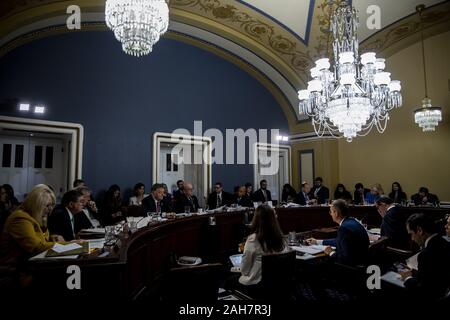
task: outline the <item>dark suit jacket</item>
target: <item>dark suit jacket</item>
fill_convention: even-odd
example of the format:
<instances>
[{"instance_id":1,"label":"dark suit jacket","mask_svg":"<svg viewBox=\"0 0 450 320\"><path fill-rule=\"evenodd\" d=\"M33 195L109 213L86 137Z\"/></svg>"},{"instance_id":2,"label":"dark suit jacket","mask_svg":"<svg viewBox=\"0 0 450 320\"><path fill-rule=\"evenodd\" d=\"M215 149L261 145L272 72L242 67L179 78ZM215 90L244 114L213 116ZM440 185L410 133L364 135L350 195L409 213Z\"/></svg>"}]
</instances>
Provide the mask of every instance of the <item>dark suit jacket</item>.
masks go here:
<instances>
[{"instance_id":1,"label":"dark suit jacket","mask_svg":"<svg viewBox=\"0 0 450 320\"><path fill-rule=\"evenodd\" d=\"M418 193L411 196L411 200L413 201L415 205L422 205L431 204L436 205L439 201L438 197L436 195L429 193L427 197L427 201L425 204L419 194Z\"/></svg>"},{"instance_id":2,"label":"dark suit jacket","mask_svg":"<svg viewBox=\"0 0 450 320\"><path fill-rule=\"evenodd\" d=\"M317 193L317 196L315 196L315 191L317 188L318 187L313 187L310 192L309 197L312 199L317 199L317 203L319 204L323 204L328 200L330 199L329 193L329 189L326 187L322 185L320 189Z\"/></svg>"},{"instance_id":3,"label":"dark suit jacket","mask_svg":"<svg viewBox=\"0 0 450 320\"><path fill-rule=\"evenodd\" d=\"M361 197L360 193L355 190L354 195L354 204L360 205L364 204L363 198ZM370 189L368 189L364 188L364 199L366 196L366 194L370 192Z\"/></svg>"},{"instance_id":4,"label":"dark suit jacket","mask_svg":"<svg viewBox=\"0 0 450 320\"><path fill-rule=\"evenodd\" d=\"M323 245L336 246L336 262L351 266L366 264L369 244L369 240L366 229L357 221L351 217L346 217L337 231L337 238L323 241Z\"/></svg>"},{"instance_id":5,"label":"dark suit jacket","mask_svg":"<svg viewBox=\"0 0 450 320\"><path fill-rule=\"evenodd\" d=\"M93 227L89 220L86 216L83 211L73 214L74 222L74 231L72 228L69 215L66 208L59 204L53 211L48 218L48 228L51 235L61 235L66 241L70 241L75 239L74 234L77 235L80 230L89 228Z\"/></svg>"},{"instance_id":6,"label":"dark suit jacket","mask_svg":"<svg viewBox=\"0 0 450 320\"><path fill-rule=\"evenodd\" d=\"M437 235L430 239L426 247L418 254L418 271L413 276L413 277L405 281L405 287L423 298L433 300L438 299L444 295L446 290L450 287L450 243L438 235Z\"/></svg>"},{"instance_id":7,"label":"dark suit jacket","mask_svg":"<svg viewBox=\"0 0 450 320\"><path fill-rule=\"evenodd\" d=\"M173 195L174 199L176 200L184 193L179 189L175 191L174 190Z\"/></svg>"},{"instance_id":8,"label":"dark suit jacket","mask_svg":"<svg viewBox=\"0 0 450 320\"><path fill-rule=\"evenodd\" d=\"M297 193L296 198L296 203L302 205L306 205L307 203L307 201L303 192L304 191L299 191L301 192ZM310 199L308 194L308 200L312 199L311 198Z\"/></svg>"},{"instance_id":9,"label":"dark suit jacket","mask_svg":"<svg viewBox=\"0 0 450 320\"><path fill-rule=\"evenodd\" d=\"M192 196L190 201L184 194L177 199L175 207L175 212L178 213L184 213L185 211L185 207L188 206L190 207L190 212L197 212L199 207L199 204L196 196Z\"/></svg>"},{"instance_id":10,"label":"dark suit jacket","mask_svg":"<svg viewBox=\"0 0 450 320\"><path fill-rule=\"evenodd\" d=\"M216 192L212 192L208 197L208 203L209 209L216 209L217 207L217 194ZM225 205L229 206L232 203L233 199L233 195L224 191L222 191L222 202L221 206Z\"/></svg>"},{"instance_id":11,"label":"dark suit jacket","mask_svg":"<svg viewBox=\"0 0 450 320\"><path fill-rule=\"evenodd\" d=\"M391 192L389 195L389 196L394 202L395 203L400 203L407 200L407 196L405 192L398 192L396 197L396 195L395 192Z\"/></svg>"},{"instance_id":12,"label":"dark suit jacket","mask_svg":"<svg viewBox=\"0 0 450 320\"><path fill-rule=\"evenodd\" d=\"M380 235L389 238L388 242L390 246L397 248L404 249L409 249L409 237L406 228L406 216L401 214L399 207L394 206L386 212L386 214L382 220L381 227Z\"/></svg>"},{"instance_id":13,"label":"dark suit jacket","mask_svg":"<svg viewBox=\"0 0 450 320\"><path fill-rule=\"evenodd\" d=\"M258 189L257 191L253 193L253 201L256 202L261 202L272 201L271 194L271 193L267 188L266 191L267 199L265 199L263 192L261 189Z\"/></svg>"},{"instance_id":14,"label":"dark suit jacket","mask_svg":"<svg viewBox=\"0 0 450 320\"><path fill-rule=\"evenodd\" d=\"M150 194L149 196L143 199L142 204L143 210L145 215L148 212L156 212L156 205L153 196ZM164 199L160 201L161 212L172 212L171 204L166 200Z\"/></svg>"},{"instance_id":15,"label":"dark suit jacket","mask_svg":"<svg viewBox=\"0 0 450 320\"><path fill-rule=\"evenodd\" d=\"M235 195L231 203L236 204L237 204L242 207L249 207L253 208L254 207L252 199L246 195L245 194L242 198L238 198Z\"/></svg>"}]
</instances>

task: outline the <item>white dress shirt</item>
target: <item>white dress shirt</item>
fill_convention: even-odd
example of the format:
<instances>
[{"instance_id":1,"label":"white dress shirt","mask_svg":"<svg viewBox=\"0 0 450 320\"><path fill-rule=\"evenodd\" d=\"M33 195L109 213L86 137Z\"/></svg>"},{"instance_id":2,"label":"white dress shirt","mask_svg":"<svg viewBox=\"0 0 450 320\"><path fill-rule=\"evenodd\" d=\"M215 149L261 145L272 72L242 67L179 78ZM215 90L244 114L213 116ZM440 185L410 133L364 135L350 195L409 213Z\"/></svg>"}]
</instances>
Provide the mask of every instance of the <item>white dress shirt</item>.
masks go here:
<instances>
[{"instance_id":1,"label":"white dress shirt","mask_svg":"<svg viewBox=\"0 0 450 320\"><path fill-rule=\"evenodd\" d=\"M66 211L68 212L69 218L71 223L72 233L74 236L75 238L74 225L74 218L72 213L66 206Z\"/></svg>"},{"instance_id":2,"label":"white dress shirt","mask_svg":"<svg viewBox=\"0 0 450 320\"><path fill-rule=\"evenodd\" d=\"M81 211L83 211L85 215L89 220L91 224L94 228L100 227L100 223L91 213L87 208L85 208Z\"/></svg>"}]
</instances>

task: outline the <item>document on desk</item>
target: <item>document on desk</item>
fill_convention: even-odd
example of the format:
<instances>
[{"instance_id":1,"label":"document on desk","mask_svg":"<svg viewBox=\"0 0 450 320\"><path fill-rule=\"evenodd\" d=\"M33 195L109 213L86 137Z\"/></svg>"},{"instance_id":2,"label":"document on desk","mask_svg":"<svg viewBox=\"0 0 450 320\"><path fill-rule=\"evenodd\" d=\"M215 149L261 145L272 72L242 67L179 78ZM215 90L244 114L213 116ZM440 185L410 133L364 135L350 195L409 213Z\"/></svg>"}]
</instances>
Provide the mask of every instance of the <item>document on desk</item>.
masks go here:
<instances>
[{"instance_id":1,"label":"document on desk","mask_svg":"<svg viewBox=\"0 0 450 320\"><path fill-rule=\"evenodd\" d=\"M402 279L400 274L392 271L390 271L385 274L381 276L381 279L385 281L400 287L404 288L404 282Z\"/></svg>"},{"instance_id":2,"label":"document on desk","mask_svg":"<svg viewBox=\"0 0 450 320\"><path fill-rule=\"evenodd\" d=\"M324 248L327 246L322 246L314 245L312 246L291 246L292 249L306 254L310 254L312 255L320 253L324 251Z\"/></svg>"},{"instance_id":3,"label":"document on desk","mask_svg":"<svg viewBox=\"0 0 450 320\"><path fill-rule=\"evenodd\" d=\"M407 266L411 269L418 270L418 257L419 253L417 253L406 260L406 262Z\"/></svg>"},{"instance_id":4,"label":"document on desk","mask_svg":"<svg viewBox=\"0 0 450 320\"><path fill-rule=\"evenodd\" d=\"M88 229L83 229L79 232L86 233L90 233L101 234L105 234L105 228L92 228Z\"/></svg>"},{"instance_id":5,"label":"document on desk","mask_svg":"<svg viewBox=\"0 0 450 320\"><path fill-rule=\"evenodd\" d=\"M52 250L58 253L60 253L65 252L77 249L82 248L82 246L76 243L71 243L66 245L62 245L62 244L57 243L53 246Z\"/></svg>"},{"instance_id":6,"label":"document on desk","mask_svg":"<svg viewBox=\"0 0 450 320\"><path fill-rule=\"evenodd\" d=\"M46 250L37 255L34 256L29 259L31 261L41 259L65 259L65 260L69 259L70 260L79 258L78 257L78 255L70 255L62 256L46 257L48 250Z\"/></svg>"}]
</instances>

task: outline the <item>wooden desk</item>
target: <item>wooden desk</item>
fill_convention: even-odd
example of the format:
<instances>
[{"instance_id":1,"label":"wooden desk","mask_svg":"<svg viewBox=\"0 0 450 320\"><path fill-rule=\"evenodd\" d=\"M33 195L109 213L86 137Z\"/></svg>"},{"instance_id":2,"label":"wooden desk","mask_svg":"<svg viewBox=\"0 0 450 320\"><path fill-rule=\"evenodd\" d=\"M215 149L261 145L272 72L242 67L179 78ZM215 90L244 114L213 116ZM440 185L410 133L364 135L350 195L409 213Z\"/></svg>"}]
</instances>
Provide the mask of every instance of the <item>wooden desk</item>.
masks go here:
<instances>
[{"instance_id":1,"label":"wooden desk","mask_svg":"<svg viewBox=\"0 0 450 320\"><path fill-rule=\"evenodd\" d=\"M198 256L207 261L216 257L235 253L244 235L244 210L235 212L219 213L214 215L216 219L216 225L209 225L209 214L186 217L167 221L148 226L137 231L130 236L122 238L116 250L111 252L107 257L101 258L96 254L81 257L75 260L56 260L45 259L28 262L37 289L47 293L70 296L91 297L110 295L115 300L119 298L127 300L138 299L171 265L174 255L181 256ZM66 284L68 278L67 269L71 265L76 265L80 267L81 273L81 290L68 290Z\"/></svg>"},{"instance_id":2,"label":"wooden desk","mask_svg":"<svg viewBox=\"0 0 450 320\"><path fill-rule=\"evenodd\" d=\"M216 262L218 257L224 257L237 252L238 244L242 241L245 231L245 211L215 213L216 225L209 225L210 214L187 217L163 222L148 226L137 231L130 236L122 239L115 250L111 251L107 257L99 257L98 253L82 257L76 260L42 260L29 262L29 266L36 288L41 292L53 295L90 297L111 297L112 301L138 299L145 294L169 267L173 261L174 254L181 256L199 256L206 262ZM329 214L329 207L301 207L299 208L277 208L278 219L282 229L285 234L295 230L299 232L322 228L336 227ZM350 207L350 215L360 219L365 216L369 225L379 226L382 220L374 207ZM81 290L68 290L66 284L68 278L67 269L71 265L76 265L80 267L81 273ZM437 218L442 218L450 210L435 208L403 208L402 213L409 215L416 212L423 212Z\"/></svg>"}]
</instances>

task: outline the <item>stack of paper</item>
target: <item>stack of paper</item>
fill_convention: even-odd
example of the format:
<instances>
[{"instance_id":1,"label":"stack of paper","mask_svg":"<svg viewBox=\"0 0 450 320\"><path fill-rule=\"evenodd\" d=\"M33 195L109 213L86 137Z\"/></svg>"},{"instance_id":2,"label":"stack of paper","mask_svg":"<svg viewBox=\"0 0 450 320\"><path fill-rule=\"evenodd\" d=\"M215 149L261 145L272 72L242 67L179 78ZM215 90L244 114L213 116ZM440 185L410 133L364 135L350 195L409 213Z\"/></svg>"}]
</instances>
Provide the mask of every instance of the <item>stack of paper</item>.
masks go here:
<instances>
[{"instance_id":1,"label":"stack of paper","mask_svg":"<svg viewBox=\"0 0 450 320\"><path fill-rule=\"evenodd\" d=\"M89 243L87 242L82 242L80 243L76 243L62 244L56 243L52 248L47 251L46 256L46 257L63 256L72 255L76 255L85 253L89 253Z\"/></svg>"},{"instance_id":2,"label":"stack of paper","mask_svg":"<svg viewBox=\"0 0 450 320\"><path fill-rule=\"evenodd\" d=\"M385 281L400 287L404 287L404 282L401 277L401 275L395 272L391 271L390 271L385 274L381 276L381 279Z\"/></svg>"},{"instance_id":3,"label":"stack of paper","mask_svg":"<svg viewBox=\"0 0 450 320\"><path fill-rule=\"evenodd\" d=\"M418 270L418 257L419 253L417 253L406 260L406 263L409 268L414 270Z\"/></svg>"},{"instance_id":4,"label":"stack of paper","mask_svg":"<svg viewBox=\"0 0 450 320\"><path fill-rule=\"evenodd\" d=\"M323 252L324 248L320 248L313 246L291 246L291 247L293 250L312 255L317 254Z\"/></svg>"}]
</instances>

